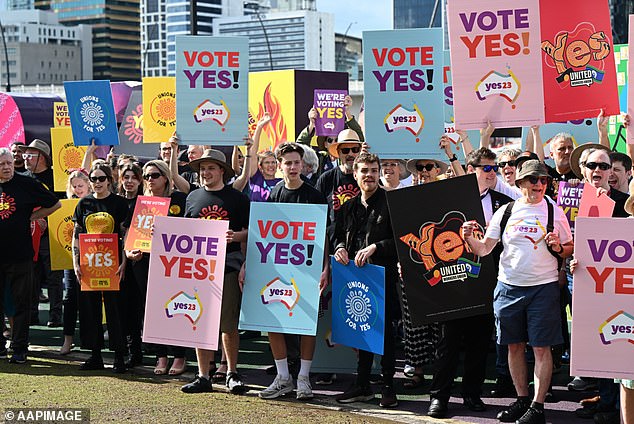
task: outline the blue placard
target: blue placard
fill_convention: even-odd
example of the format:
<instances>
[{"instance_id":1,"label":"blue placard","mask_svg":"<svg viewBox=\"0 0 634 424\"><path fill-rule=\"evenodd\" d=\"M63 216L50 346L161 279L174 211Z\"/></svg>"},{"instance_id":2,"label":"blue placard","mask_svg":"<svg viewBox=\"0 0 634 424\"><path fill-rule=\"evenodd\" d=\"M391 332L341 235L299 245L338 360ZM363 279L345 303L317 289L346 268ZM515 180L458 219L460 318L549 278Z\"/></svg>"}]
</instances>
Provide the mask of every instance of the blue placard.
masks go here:
<instances>
[{"instance_id":1,"label":"blue placard","mask_svg":"<svg viewBox=\"0 0 634 424\"><path fill-rule=\"evenodd\" d=\"M323 266L327 205L270 203L251 203L245 278L240 316L239 329L315 336L319 301L319 282Z\"/></svg>"},{"instance_id":2,"label":"blue placard","mask_svg":"<svg viewBox=\"0 0 634 424\"><path fill-rule=\"evenodd\" d=\"M571 134L573 139L574 146L589 143L598 143L598 131L596 122L596 118L589 118L585 119L577 120L564 123L551 123L539 126L540 137L544 148L545 160L548 165L555 166L549 155L550 151L550 141L555 135L562 132ZM522 127L522 146L526 146L526 139L530 128Z\"/></svg>"},{"instance_id":3,"label":"blue placard","mask_svg":"<svg viewBox=\"0 0 634 424\"><path fill-rule=\"evenodd\" d=\"M352 260L345 266L337 262L331 256L332 280L332 336L333 342L382 355L384 349L385 285L385 271L383 267L367 264L360 268L356 266Z\"/></svg>"},{"instance_id":4,"label":"blue placard","mask_svg":"<svg viewBox=\"0 0 634 424\"><path fill-rule=\"evenodd\" d=\"M243 138L247 136L248 102L249 39L244 37L190 36L177 36L176 41L176 103L177 135L188 144L219 145L235 145L244 144Z\"/></svg>"},{"instance_id":5,"label":"blue placard","mask_svg":"<svg viewBox=\"0 0 634 424\"><path fill-rule=\"evenodd\" d=\"M383 158L404 158L426 157L442 160L444 155L438 147L438 141L444 132L443 33L441 27L432 29L415 29L384 31L363 31L365 130L366 140L371 147L373 152Z\"/></svg>"},{"instance_id":6,"label":"blue placard","mask_svg":"<svg viewBox=\"0 0 634 424\"><path fill-rule=\"evenodd\" d=\"M64 82L64 88L66 96L74 144L78 146L90 145L93 139L96 145L119 145L118 131L110 82L106 80L96 80L94 81L82 81Z\"/></svg>"}]
</instances>

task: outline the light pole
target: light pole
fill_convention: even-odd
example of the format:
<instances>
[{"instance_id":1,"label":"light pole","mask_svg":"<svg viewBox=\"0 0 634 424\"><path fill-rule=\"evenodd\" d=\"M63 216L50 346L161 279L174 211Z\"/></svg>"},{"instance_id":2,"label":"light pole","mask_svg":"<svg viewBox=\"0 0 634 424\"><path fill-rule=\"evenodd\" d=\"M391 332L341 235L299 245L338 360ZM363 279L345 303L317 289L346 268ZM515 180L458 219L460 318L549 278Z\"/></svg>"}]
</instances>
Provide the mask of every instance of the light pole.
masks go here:
<instances>
[{"instance_id":1,"label":"light pole","mask_svg":"<svg viewBox=\"0 0 634 424\"><path fill-rule=\"evenodd\" d=\"M258 3L252 2L245 2L244 7L253 11L257 18L259 22L262 29L265 40L267 46L270 66L270 71L274 70L273 66L271 46L269 41L267 32L262 20L259 12L260 6Z\"/></svg>"},{"instance_id":2,"label":"light pole","mask_svg":"<svg viewBox=\"0 0 634 424\"><path fill-rule=\"evenodd\" d=\"M0 21L0 31L2 39L4 49L5 57L6 68L7 76L6 91L9 92L11 91L10 76L10 72L7 47L6 45L6 41L5 37L4 28Z\"/></svg>"}]
</instances>

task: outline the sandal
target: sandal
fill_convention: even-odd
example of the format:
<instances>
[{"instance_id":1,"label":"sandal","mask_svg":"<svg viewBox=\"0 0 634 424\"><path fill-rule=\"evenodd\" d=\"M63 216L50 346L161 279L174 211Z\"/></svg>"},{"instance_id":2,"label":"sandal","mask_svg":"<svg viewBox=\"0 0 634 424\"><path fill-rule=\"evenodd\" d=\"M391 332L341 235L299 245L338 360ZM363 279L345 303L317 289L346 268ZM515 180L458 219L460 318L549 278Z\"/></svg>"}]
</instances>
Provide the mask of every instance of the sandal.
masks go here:
<instances>
[{"instance_id":1,"label":"sandal","mask_svg":"<svg viewBox=\"0 0 634 424\"><path fill-rule=\"evenodd\" d=\"M168 362L169 362L167 357L161 357L157 358L157 363L154 369L154 374L157 375L163 375L167 374L167 372Z\"/></svg>"},{"instance_id":2,"label":"sandal","mask_svg":"<svg viewBox=\"0 0 634 424\"><path fill-rule=\"evenodd\" d=\"M425 378L424 374L420 373L414 373L412 377L405 381L403 384L404 389L412 390L421 387L425 382Z\"/></svg>"},{"instance_id":3,"label":"sandal","mask_svg":"<svg viewBox=\"0 0 634 424\"><path fill-rule=\"evenodd\" d=\"M174 358L174 361L171 368L170 367L169 374L171 376L175 376L183 374L187 368L187 362L186 364L185 358ZM177 366L178 363L181 363L181 366Z\"/></svg>"},{"instance_id":4,"label":"sandal","mask_svg":"<svg viewBox=\"0 0 634 424\"><path fill-rule=\"evenodd\" d=\"M215 384L223 383L223 385L226 381L227 373L226 371L224 372L216 370L211 377L212 384L213 383L217 383ZM219 369L220 368L225 367L223 368L227 369L227 361L222 361L221 360Z\"/></svg>"}]
</instances>

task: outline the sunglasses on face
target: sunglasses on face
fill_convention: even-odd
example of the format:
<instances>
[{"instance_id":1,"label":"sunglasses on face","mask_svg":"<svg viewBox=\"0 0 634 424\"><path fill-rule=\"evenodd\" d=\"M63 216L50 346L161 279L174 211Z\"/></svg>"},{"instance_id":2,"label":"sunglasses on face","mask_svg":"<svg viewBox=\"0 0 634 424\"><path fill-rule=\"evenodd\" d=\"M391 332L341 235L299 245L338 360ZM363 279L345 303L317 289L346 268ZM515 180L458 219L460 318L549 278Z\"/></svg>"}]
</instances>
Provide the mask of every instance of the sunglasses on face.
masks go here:
<instances>
[{"instance_id":1,"label":"sunglasses on face","mask_svg":"<svg viewBox=\"0 0 634 424\"><path fill-rule=\"evenodd\" d=\"M598 166L599 169L604 171L609 169L613 166L611 164L603 162L588 162L583 164L585 167L591 170L595 170Z\"/></svg>"},{"instance_id":2,"label":"sunglasses on face","mask_svg":"<svg viewBox=\"0 0 634 424\"><path fill-rule=\"evenodd\" d=\"M145 180L156 179L157 179L162 176L162 174L158 172L154 172L156 173L149 173L144 175L143 177Z\"/></svg>"},{"instance_id":3,"label":"sunglasses on face","mask_svg":"<svg viewBox=\"0 0 634 424\"><path fill-rule=\"evenodd\" d=\"M349 152L355 153L355 154L360 152L360 147L342 147L344 148L340 148L340 152L345 155L346 154L351 153Z\"/></svg>"},{"instance_id":4,"label":"sunglasses on face","mask_svg":"<svg viewBox=\"0 0 634 424\"><path fill-rule=\"evenodd\" d=\"M417 171L422 172L423 170L427 170L429 172L433 170L435 168L437 168L436 164L429 163L427 164L416 164L416 166L415 166Z\"/></svg>"},{"instance_id":5,"label":"sunglasses on face","mask_svg":"<svg viewBox=\"0 0 634 424\"><path fill-rule=\"evenodd\" d=\"M27 153L22 154L22 156L23 160L29 160L34 158L39 157L39 154Z\"/></svg>"},{"instance_id":6,"label":"sunglasses on face","mask_svg":"<svg viewBox=\"0 0 634 424\"><path fill-rule=\"evenodd\" d=\"M99 182L105 182L108 178L108 177L104 175L105 176L93 176L89 177L89 180L94 183Z\"/></svg>"},{"instance_id":7,"label":"sunglasses on face","mask_svg":"<svg viewBox=\"0 0 634 424\"><path fill-rule=\"evenodd\" d=\"M482 168L484 172L492 172L490 171L497 172L499 169L499 165L473 165L474 167L478 167Z\"/></svg>"},{"instance_id":8,"label":"sunglasses on face","mask_svg":"<svg viewBox=\"0 0 634 424\"><path fill-rule=\"evenodd\" d=\"M504 161L498 162L498 166L501 168L503 168L507 166L514 167L516 166L516 161L514 160L510 160L508 161Z\"/></svg>"},{"instance_id":9,"label":"sunglasses on face","mask_svg":"<svg viewBox=\"0 0 634 424\"><path fill-rule=\"evenodd\" d=\"M533 176L528 176L527 178L531 184L537 184L538 180L543 185L547 185L548 181L548 177L544 176L539 177Z\"/></svg>"}]
</instances>

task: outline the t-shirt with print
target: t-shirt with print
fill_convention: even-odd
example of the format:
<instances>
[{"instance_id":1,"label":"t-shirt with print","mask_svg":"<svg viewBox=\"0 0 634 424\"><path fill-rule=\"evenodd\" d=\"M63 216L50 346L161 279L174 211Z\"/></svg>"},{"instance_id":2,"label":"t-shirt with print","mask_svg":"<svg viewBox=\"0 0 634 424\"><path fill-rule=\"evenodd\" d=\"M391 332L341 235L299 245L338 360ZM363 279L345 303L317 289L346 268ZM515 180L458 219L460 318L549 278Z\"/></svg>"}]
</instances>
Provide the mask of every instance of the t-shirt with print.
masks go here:
<instances>
[{"instance_id":1,"label":"t-shirt with print","mask_svg":"<svg viewBox=\"0 0 634 424\"><path fill-rule=\"evenodd\" d=\"M10 180L0 184L0 232L2 239L0 246L0 264L22 262L33 258L34 253L31 235L31 223L30 218L35 208L40 207L48 208L54 206L58 201L57 197L40 182L32 177L19 174L15 174Z\"/></svg>"},{"instance_id":2,"label":"t-shirt with print","mask_svg":"<svg viewBox=\"0 0 634 424\"><path fill-rule=\"evenodd\" d=\"M309 184L305 182L297 189L287 189L284 182L280 182L274 187L268 200L269 202L284 203L320 204L327 204L325 196Z\"/></svg>"},{"instance_id":3,"label":"t-shirt with print","mask_svg":"<svg viewBox=\"0 0 634 424\"><path fill-rule=\"evenodd\" d=\"M78 233L101 234L109 234L114 233L118 235L121 247L125 230L121 228L129 221L130 211L127 200L122 197L115 194L110 194L106 198L98 199L94 197L94 193L81 198L77 205L73 217L73 221L77 227Z\"/></svg>"},{"instance_id":4,"label":"t-shirt with print","mask_svg":"<svg viewBox=\"0 0 634 424\"><path fill-rule=\"evenodd\" d=\"M358 195L360 191L357 183L352 174L344 174L338 166L321 175L316 184L316 188L325 196L329 207L329 220L330 224L327 229L328 236L331 243L331 248L333 247L334 239L334 224L336 221L336 216L344 203Z\"/></svg>"},{"instance_id":5,"label":"t-shirt with print","mask_svg":"<svg viewBox=\"0 0 634 424\"><path fill-rule=\"evenodd\" d=\"M273 187L278 184L281 180L281 178L265 179L263 174L258 169L255 174L251 177L249 181L250 193L250 197L251 201L256 202L265 202L268 198Z\"/></svg>"},{"instance_id":6,"label":"t-shirt with print","mask_svg":"<svg viewBox=\"0 0 634 424\"><path fill-rule=\"evenodd\" d=\"M248 227L249 213L250 207L248 198L249 197L227 185L220 190L216 191L209 191L204 188L196 189L187 196L185 210L185 217L204 219L220 219L229 221L229 228L235 232ZM240 251L240 242L232 242L227 245L227 253Z\"/></svg>"},{"instance_id":7,"label":"t-shirt with print","mask_svg":"<svg viewBox=\"0 0 634 424\"><path fill-rule=\"evenodd\" d=\"M507 284L515 286L534 286L558 281L558 260L548 251L545 239L548 214L547 200L543 199L539 204L529 204L516 200L502 237L503 249L500 257L498 279ZM571 231L564 212L557 206L553 206L554 214L553 221L554 231L558 233L562 245L572 241ZM506 207L501 207L494 214L486 231L485 238L500 240L500 223Z\"/></svg>"}]
</instances>

